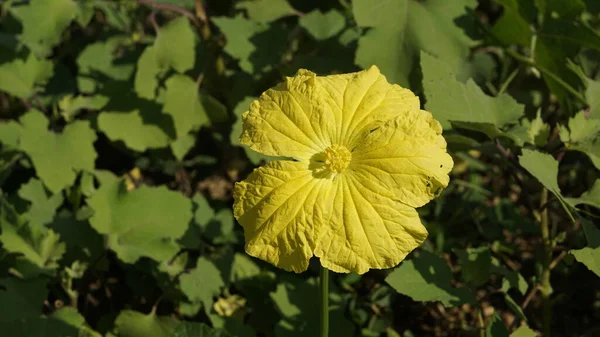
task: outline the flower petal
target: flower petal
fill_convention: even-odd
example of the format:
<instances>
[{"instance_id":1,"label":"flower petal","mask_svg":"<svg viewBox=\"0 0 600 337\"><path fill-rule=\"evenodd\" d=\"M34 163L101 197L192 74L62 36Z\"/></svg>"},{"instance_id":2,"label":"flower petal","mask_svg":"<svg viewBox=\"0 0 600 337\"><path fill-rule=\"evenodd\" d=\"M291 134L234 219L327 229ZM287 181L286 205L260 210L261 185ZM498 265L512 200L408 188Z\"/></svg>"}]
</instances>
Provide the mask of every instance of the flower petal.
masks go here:
<instances>
[{"instance_id":1,"label":"flower petal","mask_svg":"<svg viewBox=\"0 0 600 337\"><path fill-rule=\"evenodd\" d=\"M288 271L302 272L306 270L315 246L315 226L322 223L320 207L321 200L326 199L328 191L332 181L328 179L319 179L314 176L307 163L287 161L273 161L255 170L245 181L236 183L234 191L234 215L243 227L246 240L246 252L251 255L264 260Z\"/></svg>"},{"instance_id":2,"label":"flower petal","mask_svg":"<svg viewBox=\"0 0 600 337\"><path fill-rule=\"evenodd\" d=\"M453 161L446 151L446 142L441 135L442 129L438 121L434 119L429 112L421 110L411 112L382 124L372 132L365 137L353 151L353 160L350 166L353 174L364 182L365 186L376 193L391 195L406 205L413 207L419 207L425 204L438 195L449 183L449 173L453 166Z\"/></svg>"},{"instance_id":3,"label":"flower petal","mask_svg":"<svg viewBox=\"0 0 600 337\"><path fill-rule=\"evenodd\" d=\"M242 115L243 121L243 130L239 141L256 151L267 155L292 157L306 159L331 145L330 134L334 131L333 116L329 105L323 103L324 92L316 83L316 74L306 70L299 70L295 77L287 77L285 81L277 86L264 92L259 99L252 102L250 109Z\"/></svg>"},{"instance_id":4,"label":"flower petal","mask_svg":"<svg viewBox=\"0 0 600 337\"><path fill-rule=\"evenodd\" d=\"M317 77L317 82L328 95L324 98L332 108L336 125L339 125L334 138L335 143L352 148L364 132L370 130L374 123L391 119L410 111L416 110L420 108L419 98L409 90L389 83L385 77L376 66L363 71L348 74Z\"/></svg>"},{"instance_id":5,"label":"flower petal","mask_svg":"<svg viewBox=\"0 0 600 337\"><path fill-rule=\"evenodd\" d=\"M385 195L380 194L368 188L361 179L351 174L347 174L335 179L327 199L322 201L322 210L326 213L321 217L326 220L319 228L319 239L314 252L316 256L320 258L322 265L333 271L346 273L351 272L362 274L372 268L380 269L393 267L403 260L407 254L422 243L427 236L427 231L421 223L418 215L415 209Z\"/></svg>"}]
</instances>

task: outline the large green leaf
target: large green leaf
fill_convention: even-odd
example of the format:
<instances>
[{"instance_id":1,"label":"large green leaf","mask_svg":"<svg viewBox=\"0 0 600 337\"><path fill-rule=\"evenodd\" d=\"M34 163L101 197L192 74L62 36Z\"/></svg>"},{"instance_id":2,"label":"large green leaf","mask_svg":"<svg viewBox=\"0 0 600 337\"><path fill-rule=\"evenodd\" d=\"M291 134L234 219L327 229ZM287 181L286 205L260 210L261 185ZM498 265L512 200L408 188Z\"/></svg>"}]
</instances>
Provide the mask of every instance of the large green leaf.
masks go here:
<instances>
[{"instance_id":1,"label":"large green leaf","mask_svg":"<svg viewBox=\"0 0 600 337\"><path fill-rule=\"evenodd\" d=\"M392 286L396 291L412 298L413 300L426 302L435 301L440 301L446 307L454 306L466 303L473 303L475 300L473 293L467 288L455 288L451 286L452 274L449 267L444 260L430 252L422 251L418 257L405 261L386 278L386 282Z\"/></svg>"},{"instance_id":2,"label":"large green leaf","mask_svg":"<svg viewBox=\"0 0 600 337\"><path fill-rule=\"evenodd\" d=\"M173 337L174 332L179 322L173 318L169 317L161 317L157 316L153 313L147 315L131 310L122 310L119 314L115 321L115 326L119 337Z\"/></svg>"},{"instance_id":3,"label":"large green leaf","mask_svg":"<svg viewBox=\"0 0 600 337\"><path fill-rule=\"evenodd\" d=\"M105 133L108 138L113 141L123 141L128 148L137 151L142 152L148 149L161 148L168 146L170 139L169 135L164 130L166 122L165 118L170 118L164 114L149 113L148 111L136 109L128 112L104 112L99 115L98 120L98 126L101 131Z\"/></svg>"},{"instance_id":4,"label":"large green leaf","mask_svg":"<svg viewBox=\"0 0 600 337\"><path fill-rule=\"evenodd\" d=\"M220 272L213 262L201 256L197 261L195 269L188 273L180 276L180 284L182 292L186 295L189 300L193 302L202 302L205 307L211 307L213 302L213 297L219 295L222 289L225 285Z\"/></svg>"},{"instance_id":5,"label":"large green leaf","mask_svg":"<svg viewBox=\"0 0 600 337\"><path fill-rule=\"evenodd\" d=\"M21 41L37 54L43 56L50 54L52 47L58 44L61 40L61 36L63 32L70 24L72 20L76 17L78 10L78 4L72 0L32 0L26 5L22 4L18 6L12 6L11 11L21 22L23 29L22 33L19 37Z\"/></svg>"},{"instance_id":6,"label":"large green leaf","mask_svg":"<svg viewBox=\"0 0 600 337\"><path fill-rule=\"evenodd\" d=\"M533 32L530 22L534 20L536 13L534 5L534 1L528 0L494 0L494 1L503 5L504 9L502 16L497 20L492 30L495 36L505 43L510 44L520 44L526 46L528 45L532 36Z\"/></svg>"},{"instance_id":7,"label":"large green leaf","mask_svg":"<svg viewBox=\"0 0 600 337\"><path fill-rule=\"evenodd\" d=\"M423 73L423 84L426 100L425 106L442 124L444 128L450 128L450 121L462 122L459 126L479 129L492 137L503 133L500 129L508 124L517 123L524 112L524 106L516 102L511 96L504 94L494 97L487 96L470 78L465 85L458 81L451 65L426 53L421 54L421 66Z\"/></svg>"},{"instance_id":8,"label":"large green leaf","mask_svg":"<svg viewBox=\"0 0 600 337\"><path fill-rule=\"evenodd\" d=\"M492 265L491 262L491 253L488 247L482 246L484 247L472 248L468 248L464 250L457 250L456 252L461 266L463 278L475 286L480 286L484 284L488 281Z\"/></svg>"},{"instance_id":9,"label":"large green leaf","mask_svg":"<svg viewBox=\"0 0 600 337\"><path fill-rule=\"evenodd\" d=\"M268 28L266 25L260 24L244 18L241 14L233 18L227 17L213 17L212 20L225 36L227 40L225 48L225 51L240 62L240 67L245 71L251 74L260 69L255 69L253 64L249 59L251 54L256 50L256 46L252 43L251 38L255 35L264 31Z\"/></svg>"},{"instance_id":10,"label":"large green leaf","mask_svg":"<svg viewBox=\"0 0 600 337\"><path fill-rule=\"evenodd\" d=\"M159 69L163 69L172 68L178 72L183 73L193 68L195 60L195 51L196 37L187 17L182 16L169 22L158 30L157 37L154 45L155 59L158 65Z\"/></svg>"},{"instance_id":11,"label":"large green leaf","mask_svg":"<svg viewBox=\"0 0 600 337\"><path fill-rule=\"evenodd\" d=\"M134 81L134 87L136 92L139 97L151 100L155 98L158 85L158 77L162 72L156 58L156 53L153 46L148 46L143 52L139 58L137 64L137 68Z\"/></svg>"},{"instance_id":12,"label":"large green leaf","mask_svg":"<svg viewBox=\"0 0 600 337\"><path fill-rule=\"evenodd\" d=\"M39 59L32 53L25 59L15 59L10 62L0 64L0 90L5 91L10 94L18 97L27 99L37 92L41 91L40 85L45 84L53 74L53 63L47 60Z\"/></svg>"},{"instance_id":13,"label":"large green leaf","mask_svg":"<svg viewBox=\"0 0 600 337\"><path fill-rule=\"evenodd\" d=\"M528 171L532 175L546 188L556 196L567 213L574 222L574 219L569 208L568 204L562 194L557 182L558 170L558 162L549 154L527 149L523 149L522 154L519 158L520 165Z\"/></svg>"},{"instance_id":14,"label":"large green leaf","mask_svg":"<svg viewBox=\"0 0 600 337\"><path fill-rule=\"evenodd\" d=\"M166 81L166 91L165 104L162 111L171 116L173 120L177 137L185 137L189 131L196 130L201 126L210 122L201 102L197 84L190 77L183 75L174 75Z\"/></svg>"},{"instance_id":15,"label":"large green leaf","mask_svg":"<svg viewBox=\"0 0 600 337\"><path fill-rule=\"evenodd\" d=\"M589 115L592 118L596 118L600 119L600 81L595 81L589 78L585 81L587 82L586 96L590 110Z\"/></svg>"},{"instance_id":16,"label":"large green leaf","mask_svg":"<svg viewBox=\"0 0 600 337\"><path fill-rule=\"evenodd\" d=\"M109 182L105 182L92 197L88 199L88 203L95 212L90 219L90 225L100 233L108 235L108 246L116 252L119 258L128 263L132 263L143 257L148 257L160 262L171 258L179 250L179 246L175 243L175 239L181 237L187 228L192 218L192 202L179 193L169 190L165 187L150 187L144 186L132 191L127 191L123 182L117 178Z\"/></svg>"},{"instance_id":17,"label":"large green leaf","mask_svg":"<svg viewBox=\"0 0 600 337\"><path fill-rule=\"evenodd\" d=\"M58 267L58 262L65 252L65 245L60 242L60 236L53 231L48 229L42 225L27 223L23 221L12 206L0 194L0 241L6 251L13 253L19 254L17 261L17 268L18 272L27 276L50 272L54 270Z\"/></svg>"},{"instance_id":18,"label":"large green leaf","mask_svg":"<svg viewBox=\"0 0 600 337\"><path fill-rule=\"evenodd\" d=\"M375 63L392 82L405 86L409 86L409 78L418 63L421 49L442 59L453 69L458 68L469 54L469 46L473 43L455 22L459 17L466 15L466 8L474 8L477 4L472 0L458 0L454 1L438 0L417 1L413 0L383 1L375 2L371 0L356 0L352 2L355 20L360 27L372 27L359 41L355 61L360 67L367 68Z\"/></svg>"},{"instance_id":19,"label":"large green leaf","mask_svg":"<svg viewBox=\"0 0 600 337\"><path fill-rule=\"evenodd\" d=\"M77 121L67 125L60 134L55 133L48 130L48 121L42 113L33 109L20 118L21 128L19 146L31 159L39 177L52 193L56 193L64 188L73 184L79 171L93 171L97 155L93 145L97 137L95 132L91 129L88 121Z\"/></svg>"},{"instance_id":20,"label":"large green leaf","mask_svg":"<svg viewBox=\"0 0 600 337\"><path fill-rule=\"evenodd\" d=\"M111 81L125 81L129 79L135 69L135 64L119 62L115 62L116 49L122 44L126 37L117 35L110 38L105 41L100 41L86 46L77 59L78 71L78 82L79 90L86 93L94 92L95 90L105 88L110 89Z\"/></svg>"},{"instance_id":21,"label":"large green leaf","mask_svg":"<svg viewBox=\"0 0 600 337\"><path fill-rule=\"evenodd\" d=\"M48 293L47 284L49 279L45 278L37 278L26 280L22 280L15 278L8 278L4 279L0 279L0 286L5 289L0 291L0 303L3 303L0 307L0 327L2 323L13 322L17 320L32 317L37 317L41 315L44 301L47 299Z\"/></svg>"}]
</instances>

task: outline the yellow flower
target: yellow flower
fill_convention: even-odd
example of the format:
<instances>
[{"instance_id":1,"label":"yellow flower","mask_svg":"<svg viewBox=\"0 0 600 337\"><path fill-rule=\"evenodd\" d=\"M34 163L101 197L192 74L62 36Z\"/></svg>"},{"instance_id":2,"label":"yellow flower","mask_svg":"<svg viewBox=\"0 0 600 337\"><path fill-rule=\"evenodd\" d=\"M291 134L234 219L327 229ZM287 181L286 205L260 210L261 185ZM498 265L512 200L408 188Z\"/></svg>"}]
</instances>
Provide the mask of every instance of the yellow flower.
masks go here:
<instances>
[{"instance_id":1,"label":"yellow flower","mask_svg":"<svg viewBox=\"0 0 600 337\"><path fill-rule=\"evenodd\" d=\"M422 243L428 234L415 209L429 202L448 184L453 161L447 153L441 126L429 112L420 109L419 99L410 90L389 83L376 66L367 70L343 75L319 76L304 69L261 95L243 115L243 131L239 141L254 150L267 155L290 157L294 159L272 161L254 171L245 181L237 183L234 190L234 215L244 228L247 253L287 270L301 272L307 270L310 257L317 256L324 267L336 272L355 272L361 274L372 268L382 269L395 266L411 251Z\"/></svg>"}]
</instances>

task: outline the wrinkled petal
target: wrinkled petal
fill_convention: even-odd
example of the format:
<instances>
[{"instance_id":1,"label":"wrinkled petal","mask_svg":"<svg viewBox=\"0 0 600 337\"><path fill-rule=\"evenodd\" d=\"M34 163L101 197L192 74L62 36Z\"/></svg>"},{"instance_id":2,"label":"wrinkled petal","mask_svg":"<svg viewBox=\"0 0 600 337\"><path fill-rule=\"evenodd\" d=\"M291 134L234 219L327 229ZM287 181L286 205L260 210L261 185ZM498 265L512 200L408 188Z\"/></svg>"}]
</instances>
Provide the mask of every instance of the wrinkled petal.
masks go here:
<instances>
[{"instance_id":1,"label":"wrinkled petal","mask_svg":"<svg viewBox=\"0 0 600 337\"><path fill-rule=\"evenodd\" d=\"M317 82L327 94L324 104L331 106L335 122L338 127L335 131L334 143L341 144L351 148L360 140L366 131L370 130L374 123L385 121L400 116L409 111L419 110L420 106L419 99L409 90L394 84L390 84L385 77L375 65L367 70L359 72L341 75L321 76L317 77Z\"/></svg>"},{"instance_id":2,"label":"wrinkled petal","mask_svg":"<svg viewBox=\"0 0 600 337\"><path fill-rule=\"evenodd\" d=\"M442 130L441 126L428 111L416 110L382 124L364 138L354 150L351 166L352 174L374 193L385 195L392 195L407 206L418 207L422 206L438 195L449 183L449 173L453 166L453 161L446 151L446 143L441 134Z\"/></svg>"},{"instance_id":3,"label":"wrinkled petal","mask_svg":"<svg viewBox=\"0 0 600 337\"><path fill-rule=\"evenodd\" d=\"M290 271L301 272L307 269L309 260L313 255L315 244L315 227L323 225L323 220L318 215L323 213L318 210L321 202L325 199L332 180L315 178L312 172L305 163L288 161L273 161L255 170L245 181L236 183L234 191L234 215L243 227L246 241L246 253L271 263L283 269Z\"/></svg>"},{"instance_id":4,"label":"wrinkled petal","mask_svg":"<svg viewBox=\"0 0 600 337\"><path fill-rule=\"evenodd\" d=\"M328 104L323 104L326 95L316 82L317 75L307 70L301 70L293 77L287 77L285 81L277 86L264 92L259 99L252 102L250 109L242 115L243 121L243 131L240 137L240 142L259 152L267 155L292 157L306 159L331 145L331 136L336 126L332 124L333 114Z\"/></svg>"},{"instance_id":5,"label":"wrinkled petal","mask_svg":"<svg viewBox=\"0 0 600 337\"><path fill-rule=\"evenodd\" d=\"M321 202L324 222L320 228L318 242L314 251L323 266L335 272L354 272L362 274L372 268L380 269L393 267L405 258L407 254L420 245L427 236L427 231L421 223L418 215L415 209L389 197L378 193L365 186L363 181L351 174L335 179L326 199Z\"/></svg>"}]
</instances>

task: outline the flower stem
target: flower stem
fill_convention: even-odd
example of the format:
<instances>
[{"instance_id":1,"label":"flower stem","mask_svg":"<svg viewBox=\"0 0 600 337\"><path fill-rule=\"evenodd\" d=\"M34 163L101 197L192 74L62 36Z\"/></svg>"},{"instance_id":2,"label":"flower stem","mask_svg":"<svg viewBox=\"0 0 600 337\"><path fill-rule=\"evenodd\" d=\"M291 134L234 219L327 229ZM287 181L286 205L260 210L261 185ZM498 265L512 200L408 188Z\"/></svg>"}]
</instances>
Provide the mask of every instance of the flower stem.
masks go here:
<instances>
[{"instance_id":1,"label":"flower stem","mask_svg":"<svg viewBox=\"0 0 600 337\"><path fill-rule=\"evenodd\" d=\"M543 329L545 337L549 337L551 332L551 328L552 312L550 296L552 292L552 289L550 281L550 266L552 262L552 242L550 235L548 220L548 207L544 207L541 214L541 231L544 247L543 268L541 278L541 291L543 303ZM544 187L541 197L540 205L546 205L548 198L548 190Z\"/></svg>"},{"instance_id":2,"label":"flower stem","mask_svg":"<svg viewBox=\"0 0 600 337\"><path fill-rule=\"evenodd\" d=\"M320 272L320 296L321 308L320 306L321 330L320 337L328 337L329 321L329 303L329 276L328 269L322 266L321 265Z\"/></svg>"}]
</instances>

